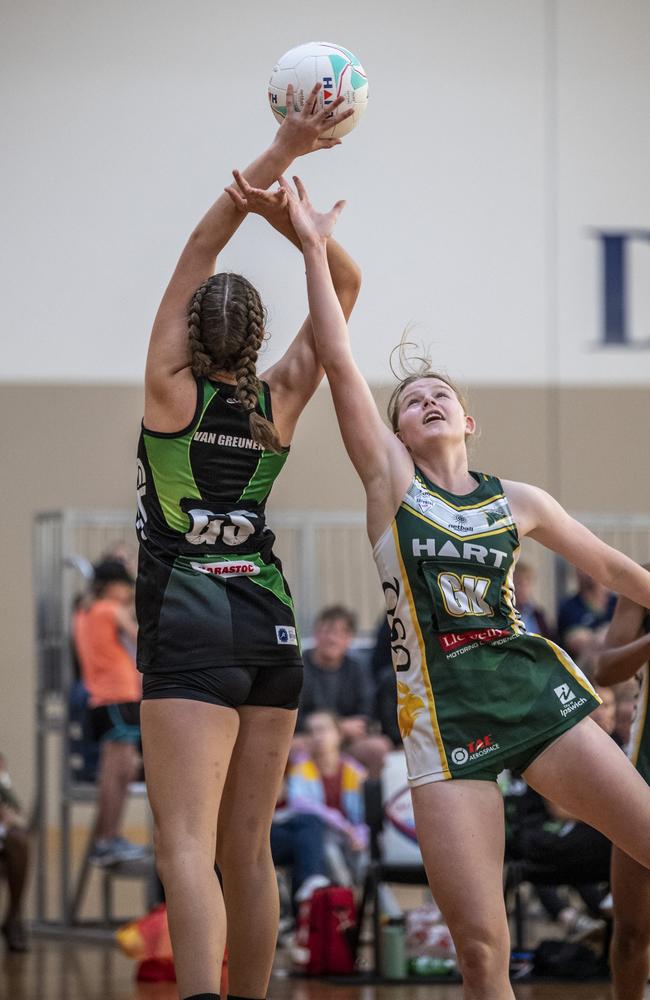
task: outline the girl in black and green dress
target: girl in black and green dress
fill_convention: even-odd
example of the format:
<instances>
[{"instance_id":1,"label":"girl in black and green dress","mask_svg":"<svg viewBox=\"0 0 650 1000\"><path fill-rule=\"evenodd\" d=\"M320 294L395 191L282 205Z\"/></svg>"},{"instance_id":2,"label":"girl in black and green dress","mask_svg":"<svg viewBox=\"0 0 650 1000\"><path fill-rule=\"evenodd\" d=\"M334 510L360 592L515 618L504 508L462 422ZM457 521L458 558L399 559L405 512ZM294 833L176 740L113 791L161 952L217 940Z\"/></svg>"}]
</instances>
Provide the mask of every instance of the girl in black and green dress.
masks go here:
<instances>
[{"instance_id":1,"label":"girl in black and green dress","mask_svg":"<svg viewBox=\"0 0 650 1000\"><path fill-rule=\"evenodd\" d=\"M333 290L325 247L342 204L323 216L314 211L299 180L296 194L283 180L291 219L303 245L311 316L318 354L327 373L345 446L367 490L367 526L385 595L398 695L398 716L404 742L419 841L432 891L454 936L467 1000L511 1000L514 995L508 980L509 940L502 886L504 842L503 804L495 775L506 766L522 774L535 790L604 833L642 865L650 867L650 793L645 782L607 734L587 716L600 701L588 681L563 650L542 637L525 633L514 604L512 577L521 539L528 534L607 586L644 606L650 606L650 574L588 532L542 489L469 470L466 443L476 425L452 383L427 368L403 380L396 389L390 407L392 430L383 423L368 387L351 354L344 317Z\"/></svg>"},{"instance_id":2,"label":"girl in black and green dress","mask_svg":"<svg viewBox=\"0 0 650 1000\"><path fill-rule=\"evenodd\" d=\"M292 602L265 518L265 504L274 481L285 462L296 421L322 377L308 318L280 361L258 378L255 361L264 336L264 312L257 290L239 274L214 273L216 258L250 209L266 217L281 233L298 242L283 207L284 198L264 191L297 156L338 142L319 137L346 114L316 111L316 89L297 113L292 104L272 146L247 168L246 177L259 188L244 207L237 190L224 192L192 232L160 305L151 336L145 378L145 409L138 454L138 529L140 551L136 598L139 623L138 664L144 675L141 725L147 787L154 815L156 862L164 886L180 997L213 1000L218 996L227 925L230 988L238 997L265 998L277 938L278 894L269 841L270 826L294 728L303 670ZM350 313L359 287L359 271L341 247L331 244L330 259L343 311ZM215 873L215 857L222 873L223 894ZM246 179L239 177L241 191L248 191Z\"/></svg>"}]
</instances>

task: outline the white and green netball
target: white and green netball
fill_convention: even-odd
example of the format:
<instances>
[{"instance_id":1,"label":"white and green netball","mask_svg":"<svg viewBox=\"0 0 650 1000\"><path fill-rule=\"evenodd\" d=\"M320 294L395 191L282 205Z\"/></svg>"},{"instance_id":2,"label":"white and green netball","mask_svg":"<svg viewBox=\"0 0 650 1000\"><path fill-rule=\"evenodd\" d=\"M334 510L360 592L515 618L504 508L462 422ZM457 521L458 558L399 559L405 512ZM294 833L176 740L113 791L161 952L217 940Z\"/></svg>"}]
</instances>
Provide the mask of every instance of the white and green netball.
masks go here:
<instances>
[{"instance_id":1,"label":"white and green netball","mask_svg":"<svg viewBox=\"0 0 650 1000\"><path fill-rule=\"evenodd\" d=\"M368 81L364 70L356 57L348 50L336 44L324 42L310 42L291 49L279 59L272 72L268 89L269 103L275 117L280 123L286 117L287 109L286 91L289 84L294 84L294 106L297 111L302 108L314 85L319 81L322 85L318 98L319 106L326 108L340 96L344 96L344 101L336 110L340 112L352 107L355 113L339 124L324 132L324 136L333 138L344 136L355 128L367 106L368 94Z\"/></svg>"}]
</instances>

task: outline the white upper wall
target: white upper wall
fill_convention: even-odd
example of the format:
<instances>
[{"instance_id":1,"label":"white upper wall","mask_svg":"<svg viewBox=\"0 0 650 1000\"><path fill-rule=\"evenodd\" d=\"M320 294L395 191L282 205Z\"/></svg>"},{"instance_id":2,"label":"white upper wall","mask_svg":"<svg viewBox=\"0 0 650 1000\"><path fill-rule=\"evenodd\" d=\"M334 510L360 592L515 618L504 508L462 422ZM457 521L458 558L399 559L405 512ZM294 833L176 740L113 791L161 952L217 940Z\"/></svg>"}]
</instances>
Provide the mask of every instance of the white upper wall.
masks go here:
<instances>
[{"instance_id":1,"label":"white upper wall","mask_svg":"<svg viewBox=\"0 0 650 1000\"><path fill-rule=\"evenodd\" d=\"M266 103L266 83L275 58L296 43L319 38L340 42L357 54L369 74L371 97L365 119L340 148L308 156L297 165L317 204L349 200L336 234L362 265L365 283L351 326L357 358L370 381L389 380L388 356L408 321L416 322L415 336L431 344L435 360L467 383L631 383L648 380L650 360L648 349L598 348L601 300L599 250L592 227L650 229L650 64L647 58L650 17L648 0L489 0L354 0L333 0L317 10L297 1L276 3L157 0L28 0L5 5L0 16L0 123L4 143L0 208L6 237L0 250L1 379L140 381L147 337L160 296L190 229L228 181L231 167L243 167L271 140L276 126ZM270 311L272 339L266 356L273 361L303 319L306 300L302 265L296 251L257 219L247 220L217 266L246 273L258 285ZM650 243L631 247L630 331L637 343L650 339Z\"/></svg>"}]
</instances>

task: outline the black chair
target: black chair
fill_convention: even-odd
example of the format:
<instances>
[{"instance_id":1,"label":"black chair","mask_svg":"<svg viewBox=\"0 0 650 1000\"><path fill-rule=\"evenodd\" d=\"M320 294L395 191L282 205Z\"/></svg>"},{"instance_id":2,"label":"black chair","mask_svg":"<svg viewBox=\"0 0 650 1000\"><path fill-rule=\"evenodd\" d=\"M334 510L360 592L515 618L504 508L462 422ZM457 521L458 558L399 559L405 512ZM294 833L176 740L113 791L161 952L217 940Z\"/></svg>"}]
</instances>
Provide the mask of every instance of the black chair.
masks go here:
<instances>
[{"instance_id":1,"label":"black chair","mask_svg":"<svg viewBox=\"0 0 650 1000\"><path fill-rule=\"evenodd\" d=\"M365 808L365 819L370 831L370 859L364 883L362 898L359 908L355 942L357 951L362 926L369 903L372 907L373 935L373 971L375 976L380 976L381 960L381 948L379 890L380 885L384 883L394 883L412 885L427 885L427 879L423 864L401 863L388 863L383 861L381 856L380 835L383 827L384 815L381 780L376 779L366 781L364 790Z\"/></svg>"},{"instance_id":2,"label":"black chair","mask_svg":"<svg viewBox=\"0 0 650 1000\"><path fill-rule=\"evenodd\" d=\"M563 886L578 889L582 886L609 881L609 865L595 865L586 857L581 865L562 865L546 864L524 860L507 860L505 869L504 890L507 899L513 897L514 937L513 946L515 951L523 951L526 947L527 910L522 892L522 884L527 883L534 885L558 887ZM611 919L606 921L602 955L606 959L611 939L612 926Z\"/></svg>"}]
</instances>

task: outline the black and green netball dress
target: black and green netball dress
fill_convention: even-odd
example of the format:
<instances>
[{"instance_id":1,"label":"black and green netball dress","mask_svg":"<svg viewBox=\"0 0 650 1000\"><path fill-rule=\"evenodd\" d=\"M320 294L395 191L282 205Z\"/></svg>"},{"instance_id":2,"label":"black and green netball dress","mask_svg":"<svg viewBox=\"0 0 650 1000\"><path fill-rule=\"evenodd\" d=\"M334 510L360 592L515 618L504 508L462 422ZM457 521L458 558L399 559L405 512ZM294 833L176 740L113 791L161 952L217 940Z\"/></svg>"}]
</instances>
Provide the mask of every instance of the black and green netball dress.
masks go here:
<instances>
[{"instance_id":1,"label":"black and green netball dress","mask_svg":"<svg viewBox=\"0 0 650 1000\"><path fill-rule=\"evenodd\" d=\"M650 680L649 676L650 664L646 663L635 675L638 687L634 718L632 724L630 738L627 751L631 761L645 780L650 784L650 727L649 698ZM643 618L643 629L645 633L650 633L650 611Z\"/></svg>"},{"instance_id":2,"label":"black and green netball dress","mask_svg":"<svg viewBox=\"0 0 650 1000\"><path fill-rule=\"evenodd\" d=\"M539 748L591 712L600 701L585 677L564 651L542 636L527 634L514 605L512 579L519 548L517 529L499 479L473 472L478 487L468 495L456 496L434 485L418 469L395 517L373 549L386 599L398 696L398 717L412 786L442 779L477 776L493 777L504 768L523 769Z\"/></svg>"},{"instance_id":3,"label":"black and green netball dress","mask_svg":"<svg viewBox=\"0 0 650 1000\"><path fill-rule=\"evenodd\" d=\"M265 523L265 504L275 480L287 459L288 449L279 454L264 450L250 438L248 415L236 399L232 385L200 378L197 382L197 407L192 424L177 434L160 434L142 428L138 451L138 514L136 523L140 544L136 602L139 623L138 666L144 672L164 672L222 666L298 665L301 661L292 600L279 560L273 554L274 535ZM272 420L270 393L266 383L258 401L258 411Z\"/></svg>"}]
</instances>

